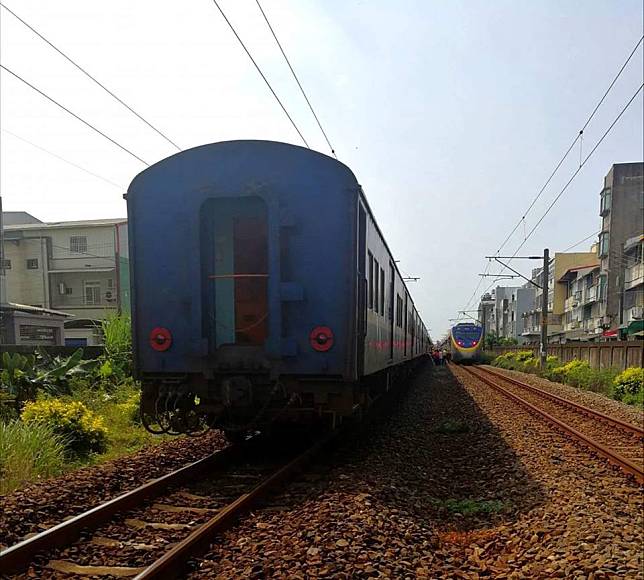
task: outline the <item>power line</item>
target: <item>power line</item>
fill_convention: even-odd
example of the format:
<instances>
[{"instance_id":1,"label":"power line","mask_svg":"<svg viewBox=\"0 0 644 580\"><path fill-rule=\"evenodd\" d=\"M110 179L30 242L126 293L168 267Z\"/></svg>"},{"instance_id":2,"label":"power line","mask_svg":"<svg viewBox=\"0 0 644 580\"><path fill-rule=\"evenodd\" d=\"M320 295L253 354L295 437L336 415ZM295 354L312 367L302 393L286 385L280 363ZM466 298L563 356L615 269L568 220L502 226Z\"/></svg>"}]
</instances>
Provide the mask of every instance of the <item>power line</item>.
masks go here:
<instances>
[{"instance_id":1,"label":"power line","mask_svg":"<svg viewBox=\"0 0 644 580\"><path fill-rule=\"evenodd\" d=\"M583 126L558 163L521 218L496 251L497 256L523 222L524 223L525 218L535 204L541 196L575 145L581 138L584 131L587 127L628 64L644 39L644 34L638 41L620 68L610 84L589 116ZM467 310L481 283L480 279L477 287L465 308ZM514 254L516 256L519 250L525 243L535 228L529 234L522 243ZM588 159L590 155L586 158L586 161L580 162L580 166L573 176L577 174L583 165ZM596 145L596 148L606 135L604 135ZM626 107L628 107L637 94L637 92ZM491 284L484 293L488 291L494 284ZM560 194L563 193L569 184L568 183ZM613 123L617 122L623 111ZM501 268L499 275L503 272L505 268ZM540 223L545 216L544 214L538 223Z\"/></svg>"},{"instance_id":2,"label":"power line","mask_svg":"<svg viewBox=\"0 0 644 580\"><path fill-rule=\"evenodd\" d=\"M99 81L70 57L57 47L18 15L1 2L0 5L18 20L74 66L93 81L113 98L117 101L173 146L179 151L182 149L160 130L153 125Z\"/></svg>"},{"instance_id":3,"label":"power line","mask_svg":"<svg viewBox=\"0 0 644 580\"><path fill-rule=\"evenodd\" d=\"M573 148L582 136L584 131L588 126L625 68L628 64L644 39L644 34L638 41L633 49L617 73L579 132L544 184L518 222L510 233L505 239L499 248L496 253L500 252L518 228L545 190Z\"/></svg>"},{"instance_id":4,"label":"power line","mask_svg":"<svg viewBox=\"0 0 644 580\"><path fill-rule=\"evenodd\" d=\"M541 217L533 227L523 241L517 250L518 251L525 243L545 218L559 199L567 189L574 179L594 153L596 150L613 128L644 87L644 82L633 95L598 141L590 152L585 158L566 184L554 199Z\"/></svg>"},{"instance_id":5,"label":"power line","mask_svg":"<svg viewBox=\"0 0 644 580\"><path fill-rule=\"evenodd\" d=\"M575 243L564 250L563 249L562 253L568 252L570 250L595 237L601 232L601 230L593 233L581 240Z\"/></svg>"},{"instance_id":6,"label":"power line","mask_svg":"<svg viewBox=\"0 0 644 580\"><path fill-rule=\"evenodd\" d=\"M644 83L642 83L617 116L595 145L588 155L584 159L580 165L572 175L568 181L553 200L544 213L527 235L515 251L510 260L513 259L545 218L581 170L616 124L644 87ZM505 268L504 266L499 272L499 276Z\"/></svg>"},{"instance_id":7,"label":"power line","mask_svg":"<svg viewBox=\"0 0 644 580\"><path fill-rule=\"evenodd\" d=\"M293 120L282 102L279 98L266 77L262 71L246 46L243 42L233 26L224 13L217 1L218 0L213 0L213 2L219 11L229 27L237 39L249 58L275 98L290 122L306 146L310 150L310 146Z\"/></svg>"},{"instance_id":8,"label":"power line","mask_svg":"<svg viewBox=\"0 0 644 580\"><path fill-rule=\"evenodd\" d=\"M300 90L324 137L333 155L337 159L336 153L327 135L322 126L320 121L311 104L288 58L269 21L259 1L260 0L255 0L262 15L286 62Z\"/></svg>"},{"instance_id":9,"label":"power line","mask_svg":"<svg viewBox=\"0 0 644 580\"><path fill-rule=\"evenodd\" d=\"M32 142L25 139L6 129L2 128L1 130L17 139L22 141L46 153L51 156L56 158L86 173L104 181L118 188L122 191L125 189L120 185L79 165L64 158Z\"/></svg>"},{"instance_id":10,"label":"power line","mask_svg":"<svg viewBox=\"0 0 644 580\"><path fill-rule=\"evenodd\" d=\"M119 143L107 135L90 123L80 117L45 93L5 66L0 63L0 68L4 70L47 99L87 126L139 161L147 166L150 166L147 162Z\"/></svg>"}]
</instances>

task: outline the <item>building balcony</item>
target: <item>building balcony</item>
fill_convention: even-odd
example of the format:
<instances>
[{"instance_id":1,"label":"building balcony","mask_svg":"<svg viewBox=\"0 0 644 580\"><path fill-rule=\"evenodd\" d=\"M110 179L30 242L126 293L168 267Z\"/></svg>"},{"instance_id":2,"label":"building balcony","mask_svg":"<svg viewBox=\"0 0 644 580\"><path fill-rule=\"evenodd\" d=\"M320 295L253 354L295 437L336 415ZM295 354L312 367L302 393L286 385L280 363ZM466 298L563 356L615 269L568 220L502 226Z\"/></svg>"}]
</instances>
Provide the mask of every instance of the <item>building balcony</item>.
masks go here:
<instances>
[{"instance_id":1,"label":"building balcony","mask_svg":"<svg viewBox=\"0 0 644 580\"><path fill-rule=\"evenodd\" d=\"M564 303L564 311L567 312L571 311L576 308L580 306L580 301L578 297L574 295L565 300Z\"/></svg>"},{"instance_id":2,"label":"building balcony","mask_svg":"<svg viewBox=\"0 0 644 580\"><path fill-rule=\"evenodd\" d=\"M644 283L644 264L640 262L640 263L625 269L624 282L624 288L626 291L639 286Z\"/></svg>"},{"instance_id":3,"label":"building balcony","mask_svg":"<svg viewBox=\"0 0 644 580\"><path fill-rule=\"evenodd\" d=\"M584 299L584 304L590 304L596 302L599 298L599 288L596 284L587 288L586 289Z\"/></svg>"}]
</instances>

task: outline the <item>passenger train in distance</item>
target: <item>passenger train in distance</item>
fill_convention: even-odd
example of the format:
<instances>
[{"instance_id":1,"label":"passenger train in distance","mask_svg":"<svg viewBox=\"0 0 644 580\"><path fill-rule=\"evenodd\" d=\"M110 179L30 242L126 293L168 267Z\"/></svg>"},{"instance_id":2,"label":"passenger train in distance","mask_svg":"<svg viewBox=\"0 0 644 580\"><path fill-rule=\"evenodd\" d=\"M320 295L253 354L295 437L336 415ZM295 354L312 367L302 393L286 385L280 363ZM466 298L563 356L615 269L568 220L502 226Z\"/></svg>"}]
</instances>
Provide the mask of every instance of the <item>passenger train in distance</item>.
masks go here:
<instances>
[{"instance_id":1,"label":"passenger train in distance","mask_svg":"<svg viewBox=\"0 0 644 580\"><path fill-rule=\"evenodd\" d=\"M242 140L209 144L182 151L147 168L135 178L126 193L131 271L134 367L142 386L141 415L143 424L154 433L197 432L209 427L221 429L232 438L282 422L306 424L336 423L338 419L356 414L378 395L396 385L431 348L429 336L359 183L349 168L331 157L305 148L278 142Z\"/></svg>"},{"instance_id":2,"label":"passenger train in distance","mask_svg":"<svg viewBox=\"0 0 644 580\"><path fill-rule=\"evenodd\" d=\"M481 360L483 344L483 331L482 326L472 323L458 323L450 329L449 341L451 356L451 360L455 362L477 362Z\"/></svg>"}]
</instances>

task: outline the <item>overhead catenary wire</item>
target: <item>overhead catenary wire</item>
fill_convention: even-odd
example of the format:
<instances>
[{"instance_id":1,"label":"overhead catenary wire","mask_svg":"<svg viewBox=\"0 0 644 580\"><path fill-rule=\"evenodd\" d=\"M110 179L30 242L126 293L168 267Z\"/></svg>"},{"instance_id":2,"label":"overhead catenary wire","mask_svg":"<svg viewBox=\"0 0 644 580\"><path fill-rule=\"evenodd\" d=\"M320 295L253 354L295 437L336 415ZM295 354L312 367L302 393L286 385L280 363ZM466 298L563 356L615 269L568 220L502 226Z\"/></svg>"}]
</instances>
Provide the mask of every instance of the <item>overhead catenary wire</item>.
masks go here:
<instances>
[{"instance_id":1,"label":"overhead catenary wire","mask_svg":"<svg viewBox=\"0 0 644 580\"><path fill-rule=\"evenodd\" d=\"M71 161L36 144L6 129L2 128L2 132L6 133L19 140L24 142L37 149L51 156L88 174L116 187L123 191L126 188L111 180L93 172Z\"/></svg>"},{"instance_id":2,"label":"overhead catenary wire","mask_svg":"<svg viewBox=\"0 0 644 580\"><path fill-rule=\"evenodd\" d=\"M13 71L0 63L0 68L4 70L45 98L56 105L63 110L109 141L148 167L150 165L144 160L93 125L79 116L35 86Z\"/></svg>"},{"instance_id":3,"label":"overhead catenary wire","mask_svg":"<svg viewBox=\"0 0 644 580\"><path fill-rule=\"evenodd\" d=\"M228 18L216 0L212 0L236 38L267 86L295 130L307 148L311 148L300 130L294 121L291 116L257 63Z\"/></svg>"},{"instance_id":4,"label":"overhead catenary wire","mask_svg":"<svg viewBox=\"0 0 644 580\"><path fill-rule=\"evenodd\" d=\"M509 259L510 260L514 259L518 253L535 231L570 185L575 178L619 120L635 99L644 87L644 83L642 83L614 120L576 170L548 207L544 213L537 222ZM503 266L496 276L501 276L506 267ZM488 291L495 283L493 282L484 293Z\"/></svg>"},{"instance_id":5,"label":"overhead catenary wire","mask_svg":"<svg viewBox=\"0 0 644 580\"><path fill-rule=\"evenodd\" d=\"M562 253L568 252L570 250L595 237L598 236L601 231L600 229L600 231L596 231L589 235L583 239L571 245L562 251Z\"/></svg>"},{"instance_id":6,"label":"overhead catenary wire","mask_svg":"<svg viewBox=\"0 0 644 580\"><path fill-rule=\"evenodd\" d=\"M183 150L164 133L126 103L84 68L46 38L32 26L10 9L4 3L0 2L0 6L6 10L58 53L80 71L89 78L118 102L159 135L179 151Z\"/></svg>"},{"instance_id":7,"label":"overhead catenary wire","mask_svg":"<svg viewBox=\"0 0 644 580\"><path fill-rule=\"evenodd\" d=\"M579 132L553 170L546 181L523 214L514 227L504 240L496 251L495 255L499 254L525 219L554 177L557 172L583 134L626 67L644 40L644 35L642 35L637 42L603 94L599 101L595 106ZM464 310L468 309L482 283L480 279L475 290L465 306ZM523 246L534 229L525 237L519 248ZM579 172L585 162L580 160L580 163L575 175ZM486 293L495 284L493 283L483 292ZM498 275L500 275L506 268L501 268ZM488 265L487 274L489 267L489 261ZM518 250L514 254L515 257ZM586 160L591 156L589 155Z\"/></svg>"},{"instance_id":8,"label":"overhead catenary wire","mask_svg":"<svg viewBox=\"0 0 644 580\"><path fill-rule=\"evenodd\" d=\"M528 207L523 213L522 216L496 252L497 255L502 250L541 196L578 141L582 138L584 132L592 120L626 67L644 39L644 34L638 41L618 71L610 84L592 111L582 127L546 181Z\"/></svg>"},{"instance_id":9,"label":"overhead catenary wire","mask_svg":"<svg viewBox=\"0 0 644 580\"><path fill-rule=\"evenodd\" d=\"M330 141L308 97L302 86L298 77L280 42L277 37L275 32L262 7L259 0L255 0L270 31L282 54L299 88L311 112L315 119L320 130L323 135L330 150L334 157L337 157L335 150Z\"/></svg>"}]
</instances>

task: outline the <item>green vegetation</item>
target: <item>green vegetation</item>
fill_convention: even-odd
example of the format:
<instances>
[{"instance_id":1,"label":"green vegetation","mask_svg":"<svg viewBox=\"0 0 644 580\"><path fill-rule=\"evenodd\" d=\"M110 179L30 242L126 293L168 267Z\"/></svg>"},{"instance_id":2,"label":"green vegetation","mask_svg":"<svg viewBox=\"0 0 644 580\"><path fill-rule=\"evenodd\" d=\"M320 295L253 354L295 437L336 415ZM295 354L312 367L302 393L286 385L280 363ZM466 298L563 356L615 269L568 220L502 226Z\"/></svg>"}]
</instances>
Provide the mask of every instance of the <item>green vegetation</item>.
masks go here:
<instances>
[{"instance_id":1,"label":"green vegetation","mask_svg":"<svg viewBox=\"0 0 644 580\"><path fill-rule=\"evenodd\" d=\"M551 356L547 357L546 369L542 370L538 359L534 357L532 351L511 351L498 356L491 364L501 368L535 374L556 382L564 383L585 390L601 393L631 405L642 406L644 402L644 369L637 367L632 367L621 373L614 369L593 369L587 361L573 360L564 364L559 361L557 357Z\"/></svg>"},{"instance_id":2,"label":"green vegetation","mask_svg":"<svg viewBox=\"0 0 644 580\"><path fill-rule=\"evenodd\" d=\"M517 345L518 343L517 339L510 337L500 337L493 331L485 335L485 347L504 346L510 346Z\"/></svg>"},{"instance_id":3,"label":"green vegetation","mask_svg":"<svg viewBox=\"0 0 644 580\"><path fill-rule=\"evenodd\" d=\"M64 470L65 462L66 442L60 435L55 433L46 425L38 423L30 424L15 420L11 420L7 422L0 422L0 495L5 494L27 483L59 474Z\"/></svg>"},{"instance_id":4,"label":"green vegetation","mask_svg":"<svg viewBox=\"0 0 644 580\"><path fill-rule=\"evenodd\" d=\"M75 458L87 457L91 453L100 453L106 451L107 437L107 431L102 418L91 411L80 401L68 401L53 398L27 403L21 414L22 422L28 425L34 423L45 425L64 439L69 455Z\"/></svg>"},{"instance_id":5,"label":"green vegetation","mask_svg":"<svg viewBox=\"0 0 644 580\"><path fill-rule=\"evenodd\" d=\"M446 509L449 512L454 514L458 513L464 516L468 516L480 514L489 514L500 513L507 510L508 506L505 502L498 500L484 500L464 499L460 500L452 499L446 500L438 500L434 503L437 507Z\"/></svg>"},{"instance_id":6,"label":"green vegetation","mask_svg":"<svg viewBox=\"0 0 644 580\"><path fill-rule=\"evenodd\" d=\"M83 353L81 348L69 357L52 357L41 351L29 356L4 352L0 361L0 487L0 495L30 482L52 476L77 467L114 458L168 438L150 435L140 424L138 413L140 386L131 377L131 342L129 317L114 317L105 320L102 327L105 338L105 352L98 360L86 361L82 359Z\"/></svg>"}]
</instances>

